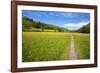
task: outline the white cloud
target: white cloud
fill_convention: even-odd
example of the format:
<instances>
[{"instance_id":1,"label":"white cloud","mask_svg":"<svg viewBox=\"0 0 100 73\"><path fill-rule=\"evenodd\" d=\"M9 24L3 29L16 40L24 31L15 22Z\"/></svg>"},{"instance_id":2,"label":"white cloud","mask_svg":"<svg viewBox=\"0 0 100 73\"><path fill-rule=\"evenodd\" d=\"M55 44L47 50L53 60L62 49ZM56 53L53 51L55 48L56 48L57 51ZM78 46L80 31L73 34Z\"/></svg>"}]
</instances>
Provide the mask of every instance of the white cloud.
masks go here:
<instances>
[{"instance_id":1,"label":"white cloud","mask_svg":"<svg viewBox=\"0 0 100 73\"><path fill-rule=\"evenodd\" d=\"M41 14L35 14L35 16L41 17L43 15Z\"/></svg>"},{"instance_id":2,"label":"white cloud","mask_svg":"<svg viewBox=\"0 0 100 73\"><path fill-rule=\"evenodd\" d=\"M74 13L63 13L65 12L53 13L52 12L48 14L51 14L49 15L56 16L60 16L67 17L71 17L76 16L72 14Z\"/></svg>"},{"instance_id":3,"label":"white cloud","mask_svg":"<svg viewBox=\"0 0 100 73\"><path fill-rule=\"evenodd\" d=\"M64 24L64 28L65 27L71 30L75 30L80 28L85 25L89 23L90 22L80 22L78 23L70 23Z\"/></svg>"},{"instance_id":4,"label":"white cloud","mask_svg":"<svg viewBox=\"0 0 100 73\"><path fill-rule=\"evenodd\" d=\"M73 13L61 13L59 14L65 17L73 17L74 16Z\"/></svg>"},{"instance_id":5,"label":"white cloud","mask_svg":"<svg viewBox=\"0 0 100 73\"><path fill-rule=\"evenodd\" d=\"M48 13L53 16L55 15L55 14L51 12L52 13Z\"/></svg>"},{"instance_id":6,"label":"white cloud","mask_svg":"<svg viewBox=\"0 0 100 73\"><path fill-rule=\"evenodd\" d=\"M59 13L50 13L50 15L55 16L60 16Z\"/></svg>"}]
</instances>

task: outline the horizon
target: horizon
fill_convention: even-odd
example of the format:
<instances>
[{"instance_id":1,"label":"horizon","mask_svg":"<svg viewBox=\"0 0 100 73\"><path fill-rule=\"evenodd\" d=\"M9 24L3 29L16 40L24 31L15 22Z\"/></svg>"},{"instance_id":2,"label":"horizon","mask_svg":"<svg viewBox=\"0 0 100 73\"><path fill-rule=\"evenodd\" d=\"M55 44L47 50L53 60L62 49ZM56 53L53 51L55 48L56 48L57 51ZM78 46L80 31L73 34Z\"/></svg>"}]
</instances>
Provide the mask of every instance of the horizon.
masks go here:
<instances>
[{"instance_id":1,"label":"horizon","mask_svg":"<svg viewBox=\"0 0 100 73\"><path fill-rule=\"evenodd\" d=\"M86 24L90 23L90 13L86 13L72 12L62 12L48 11L41 11L27 10L22 10L22 17L26 17L35 21L41 22L45 23L50 24L61 27L66 28L69 30L76 30L80 28L85 25L88 25Z\"/></svg>"}]
</instances>

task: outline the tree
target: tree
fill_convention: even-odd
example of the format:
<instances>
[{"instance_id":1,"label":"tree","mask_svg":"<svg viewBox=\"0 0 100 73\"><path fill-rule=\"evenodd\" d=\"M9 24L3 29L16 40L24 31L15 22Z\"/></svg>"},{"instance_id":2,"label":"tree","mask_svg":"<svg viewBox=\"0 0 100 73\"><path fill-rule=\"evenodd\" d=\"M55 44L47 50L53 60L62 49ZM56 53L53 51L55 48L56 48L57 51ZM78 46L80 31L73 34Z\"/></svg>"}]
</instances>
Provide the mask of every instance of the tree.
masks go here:
<instances>
[{"instance_id":1,"label":"tree","mask_svg":"<svg viewBox=\"0 0 100 73\"><path fill-rule=\"evenodd\" d=\"M27 32L29 28L30 30L30 26L33 24L29 21L24 17L23 16L22 23L23 30L27 30Z\"/></svg>"}]
</instances>

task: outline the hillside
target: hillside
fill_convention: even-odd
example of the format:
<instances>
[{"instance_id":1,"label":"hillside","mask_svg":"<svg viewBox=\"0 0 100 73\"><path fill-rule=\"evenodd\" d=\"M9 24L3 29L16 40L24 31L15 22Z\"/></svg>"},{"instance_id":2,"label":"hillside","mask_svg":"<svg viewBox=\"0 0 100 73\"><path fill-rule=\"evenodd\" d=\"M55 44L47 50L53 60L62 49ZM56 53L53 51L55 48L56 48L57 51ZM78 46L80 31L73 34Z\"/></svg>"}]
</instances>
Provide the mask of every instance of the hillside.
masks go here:
<instances>
[{"instance_id":1,"label":"hillside","mask_svg":"<svg viewBox=\"0 0 100 73\"><path fill-rule=\"evenodd\" d=\"M90 33L90 23L86 24L88 25L84 25L84 26L77 30L76 29L77 32L86 33Z\"/></svg>"},{"instance_id":2,"label":"hillside","mask_svg":"<svg viewBox=\"0 0 100 73\"><path fill-rule=\"evenodd\" d=\"M22 23L23 31L28 31L39 32L43 31L42 32L46 31L51 32L51 31L58 32L64 32L69 31L67 29L62 27L56 26L52 24L49 24L41 22L35 21L31 19L24 17L22 19Z\"/></svg>"}]
</instances>

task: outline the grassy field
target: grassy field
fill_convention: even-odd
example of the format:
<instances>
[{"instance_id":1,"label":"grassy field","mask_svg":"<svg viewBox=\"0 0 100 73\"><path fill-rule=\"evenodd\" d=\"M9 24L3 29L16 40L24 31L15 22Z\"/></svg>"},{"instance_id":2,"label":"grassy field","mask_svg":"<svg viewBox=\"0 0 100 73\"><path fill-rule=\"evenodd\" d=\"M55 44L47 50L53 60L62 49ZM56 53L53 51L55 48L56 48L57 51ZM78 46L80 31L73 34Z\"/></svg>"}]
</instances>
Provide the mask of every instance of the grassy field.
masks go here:
<instances>
[{"instance_id":1,"label":"grassy field","mask_svg":"<svg viewBox=\"0 0 100 73\"><path fill-rule=\"evenodd\" d=\"M77 51L79 59L89 59L90 57L90 35L88 34L76 33L72 34L74 35L74 39L76 51Z\"/></svg>"},{"instance_id":2,"label":"grassy field","mask_svg":"<svg viewBox=\"0 0 100 73\"><path fill-rule=\"evenodd\" d=\"M39 61L53 61L60 60L64 60L68 59L69 50L70 46L70 33L54 32L48 32L50 33L46 32L23 32L22 37L22 47L23 45L22 50L22 58L23 56L22 61L24 62Z\"/></svg>"}]
</instances>

